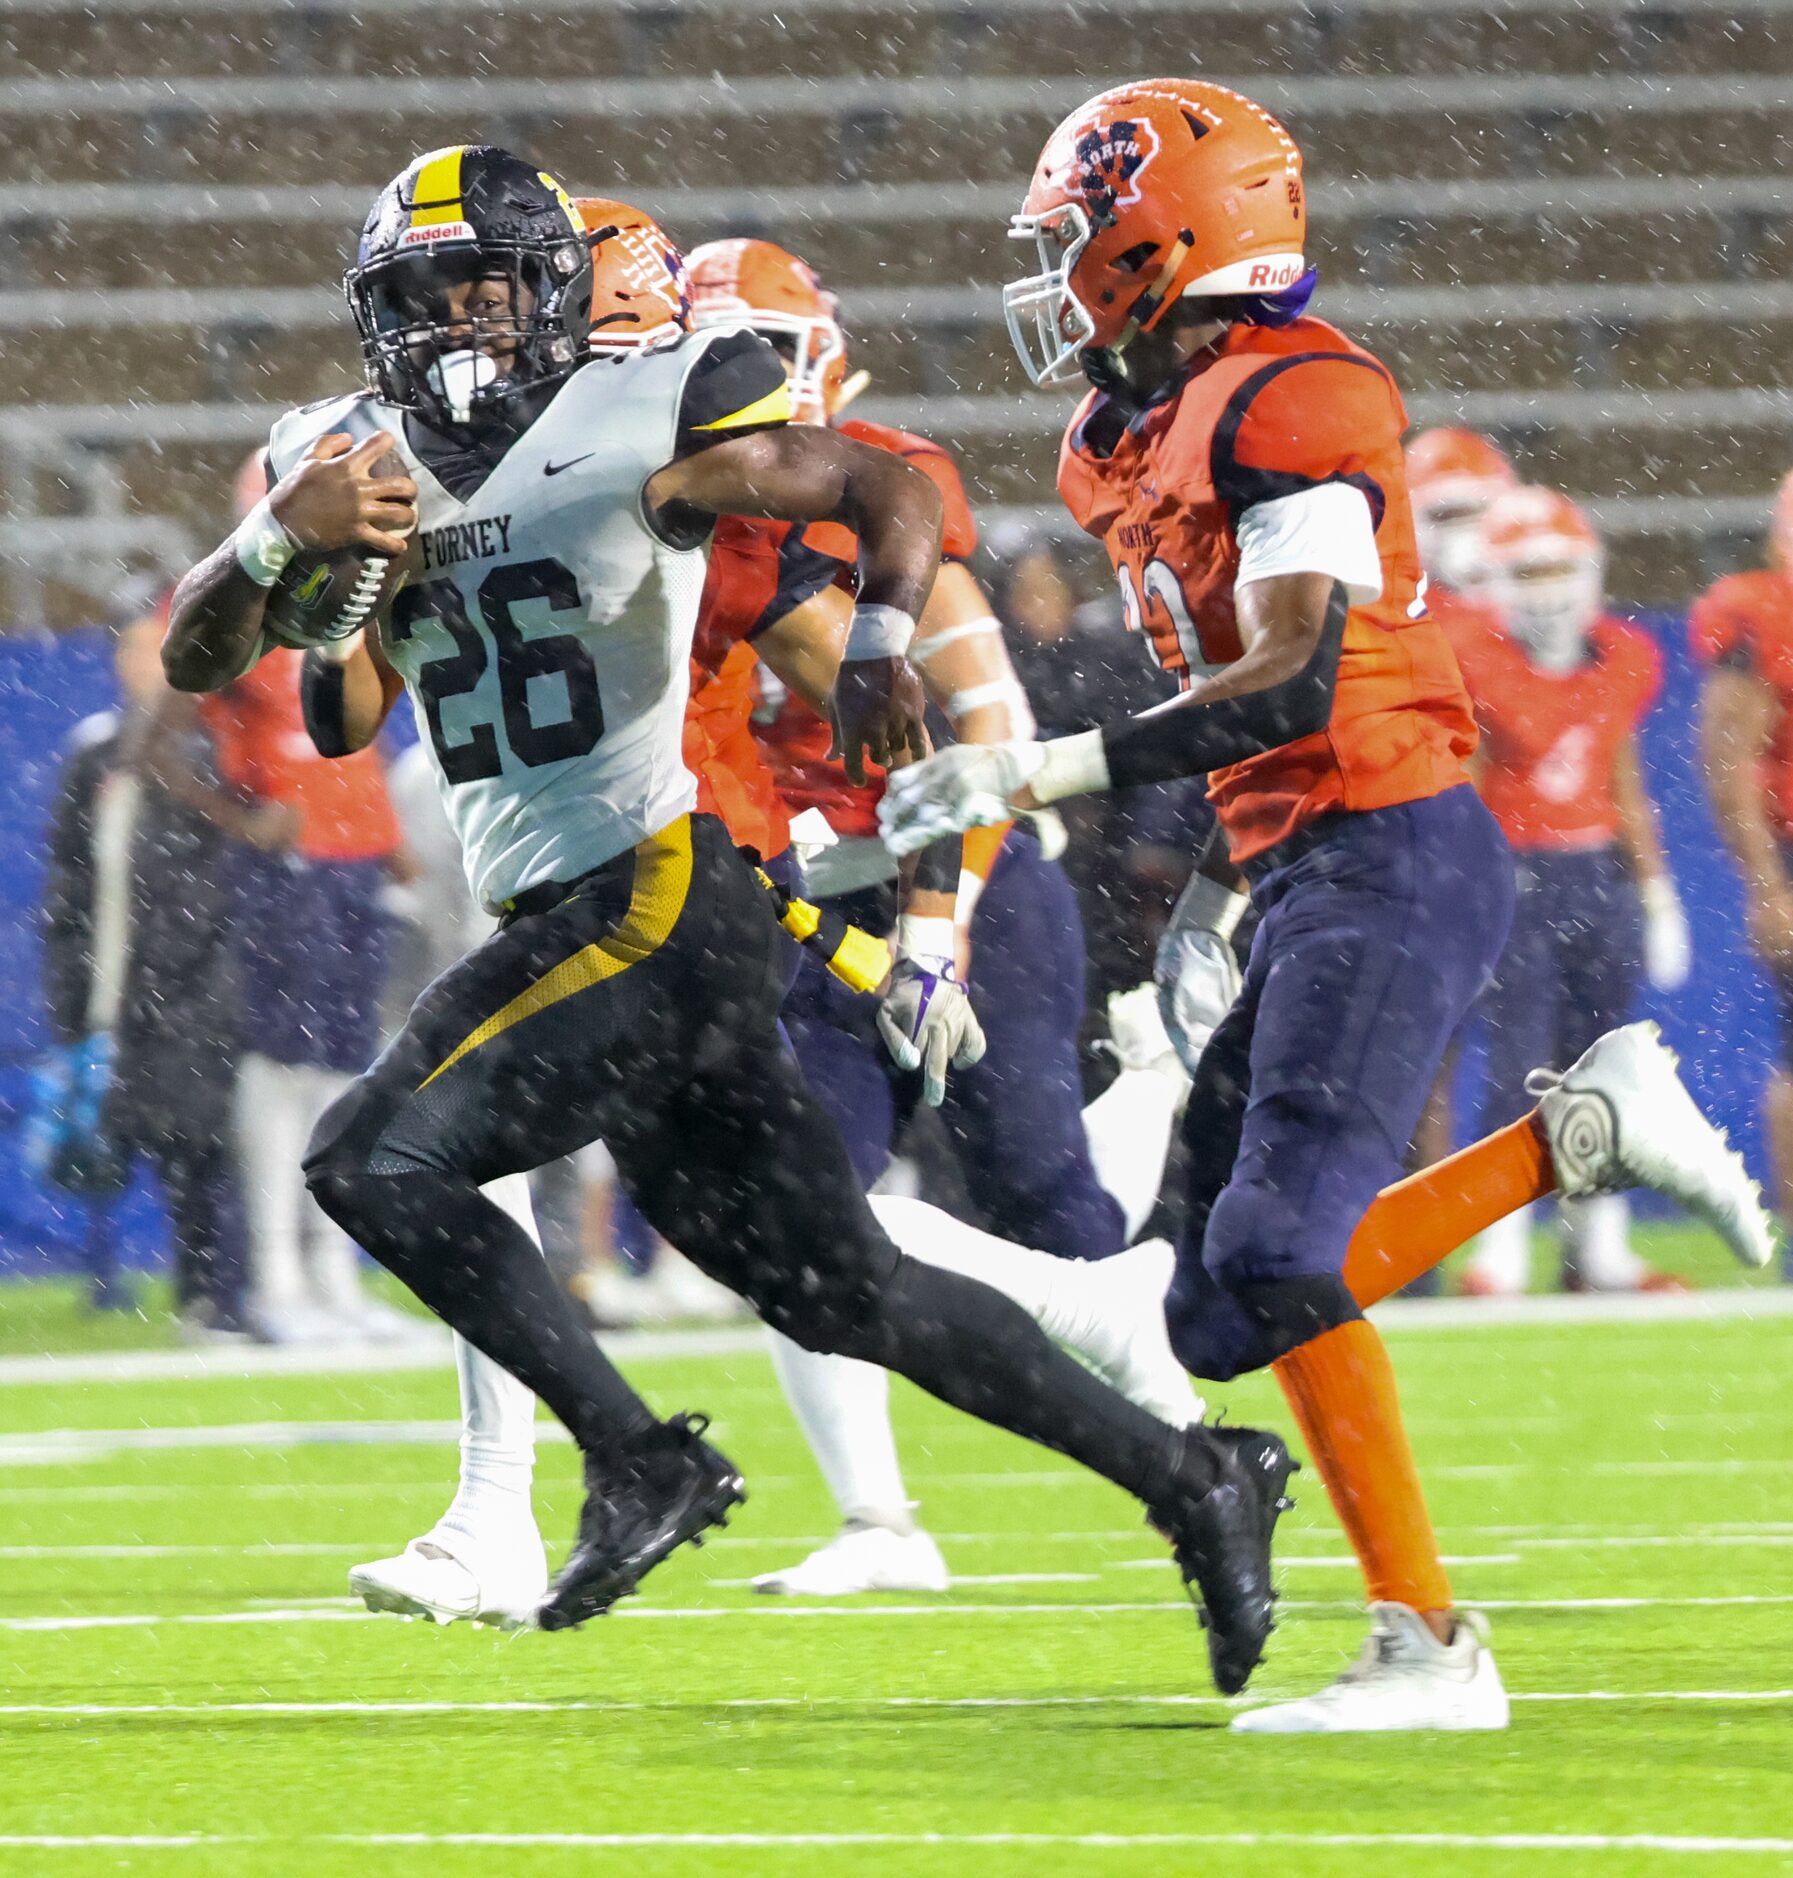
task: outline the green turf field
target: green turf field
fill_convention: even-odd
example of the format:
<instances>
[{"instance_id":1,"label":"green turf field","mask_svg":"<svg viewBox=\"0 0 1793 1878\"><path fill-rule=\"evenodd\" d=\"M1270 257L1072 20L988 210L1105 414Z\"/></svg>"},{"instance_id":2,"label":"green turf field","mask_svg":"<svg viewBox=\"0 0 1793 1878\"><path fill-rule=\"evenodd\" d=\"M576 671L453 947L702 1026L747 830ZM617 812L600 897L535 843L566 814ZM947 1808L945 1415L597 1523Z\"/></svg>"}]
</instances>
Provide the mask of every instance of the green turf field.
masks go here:
<instances>
[{"instance_id":1,"label":"green turf field","mask_svg":"<svg viewBox=\"0 0 1793 1878\"><path fill-rule=\"evenodd\" d=\"M1163 1549L1120 1494L898 1388L896 1404L913 1486L963 1583L946 1599L886 1598L821 1609L757 1599L741 1582L826 1532L827 1503L759 1352L643 1361L635 1370L659 1408L704 1407L750 1479L753 1500L717 1544L674 1560L617 1616L573 1636L516 1638L366 1617L342 1597L347 1566L395 1547L435 1516L451 1483L450 1372L45 1383L0 1370L1 1874L342 1874L979 1874L1595 1874L1793 1871L1793 1317L1704 1323L1603 1323L1391 1331L1422 1463L1460 1593L1489 1609L1516 1716L1507 1736L1298 1741L1231 1737ZM1305 1692L1354 1655L1363 1628L1343 1542L1310 1478L1280 1536L1287 1616L1252 1694ZM569 1447L544 1445L537 1502L551 1538L569 1534L579 1502ZM1222 1391L1235 1415L1287 1421L1268 1387Z\"/></svg>"}]
</instances>

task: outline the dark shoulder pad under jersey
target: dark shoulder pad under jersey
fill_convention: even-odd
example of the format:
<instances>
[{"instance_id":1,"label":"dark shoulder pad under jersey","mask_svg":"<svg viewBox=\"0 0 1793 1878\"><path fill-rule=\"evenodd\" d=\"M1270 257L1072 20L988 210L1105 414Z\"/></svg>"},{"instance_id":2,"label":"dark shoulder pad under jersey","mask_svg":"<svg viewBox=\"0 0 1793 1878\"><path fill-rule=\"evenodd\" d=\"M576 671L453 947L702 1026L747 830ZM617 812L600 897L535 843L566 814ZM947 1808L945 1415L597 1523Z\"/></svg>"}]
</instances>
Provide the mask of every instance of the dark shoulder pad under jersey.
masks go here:
<instances>
[{"instance_id":1,"label":"dark shoulder pad under jersey","mask_svg":"<svg viewBox=\"0 0 1793 1878\"><path fill-rule=\"evenodd\" d=\"M678 420L676 451L680 456L727 438L787 423L791 416L789 392L783 363L768 342L749 331L722 332L710 340L686 377Z\"/></svg>"},{"instance_id":2,"label":"dark shoulder pad under jersey","mask_svg":"<svg viewBox=\"0 0 1793 1878\"><path fill-rule=\"evenodd\" d=\"M775 625L798 607L835 582L842 572L843 563L805 542L803 528L792 527L778 547L775 591L748 634L750 640Z\"/></svg>"}]
</instances>

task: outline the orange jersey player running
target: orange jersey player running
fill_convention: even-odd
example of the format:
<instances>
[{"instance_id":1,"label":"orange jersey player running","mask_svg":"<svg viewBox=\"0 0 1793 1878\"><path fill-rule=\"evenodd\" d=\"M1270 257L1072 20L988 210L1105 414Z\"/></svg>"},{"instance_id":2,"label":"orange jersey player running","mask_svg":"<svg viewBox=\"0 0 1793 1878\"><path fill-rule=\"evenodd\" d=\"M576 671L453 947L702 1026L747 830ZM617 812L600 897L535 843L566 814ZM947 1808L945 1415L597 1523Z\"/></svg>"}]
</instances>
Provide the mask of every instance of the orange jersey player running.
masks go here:
<instances>
[{"instance_id":1,"label":"orange jersey player running","mask_svg":"<svg viewBox=\"0 0 1793 1878\"><path fill-rule=\"evenodd\" d=\"M1301 154L1280 124L1246 98L1209 83L1167 79L1124 85L1075 111L1049 140L1011 233L1037 247L1041 272L1005 293L1012 336L1035 382L1095 381L1064 440L1059 488L1076 518L1108 546L1128 616L1188 690L1157 711L1044 744L949 749L890 778L884 824L897 846L1064 796L1208 772L1211 797L1261 917L1239 998L1200 1057L1184 1125L1187 1209L1167 1311L1173 1346L1198 1377L1273 1367L1368 1581L1376 1631L1363 1662L1323 1695L1237 1717L1245 1732L1504 1727L1508 1703L1479 1626L1456 1613L1404 1432L1389 1355L1361 1308L1391 1264L1360 1242L1379 1190L1396 1176L1447 1040L1496 961L1512 913L1512 862L1499 828L1467 780L1475 726L1448 644L1426 612L1402 460L1403 403L1386 367L1330 327L1310 317ZM1652 1032L1641 1026L1602 1040L1527 1120L1402 1187L1417 1234L1455 1238L1537 1192L1651 1181L1696 1195L1751 1256L1766 1256L1766 1228L1743 1176L1699 1117ZM1258 1436L1248 1441L1266 1520L1274 1519L1287 1468Z\"/></svg>"},{"instance_id":2,"label":"orange jersey player running","mask_svg":"<svg viewBox=\"0 0 1793 1878\"><path fill-rule=\"evenodd\" d=\"M1082 926L1069 882L1029 829L990 829L968 843L955 916L968 944L972 991L989 1053L954 1079L940 1108L980 1215L1000 1239L1081 1261L1121 1256L1155 1202L1182 1077L1162 1037L1135 1049L1123 1074L1087 1116L1082 1107L1077 1031L1085 1001ZM897 429L839 416L848 359L834 300L803 260L764 240L720 240L690 256L697 325L746 325L782 352L798 417L900 456L934 480L944 502L943 564L910 650L933 698L964 742L1029 736L1033 722L988 602L966 563L977 545L976 525L955 464L936 443ZM842 1534L791 1569L763 1574L760 1589L784 1595L943 1589L946 1568L931 1538L915 1526L889 1427L884 1377L774 1338L778 1372L842 1512ZM806 892L823 906L874 932L891 929L897 868L877 829L883 776L856 782L830 753L830 728L803 696L772 685L754 726L787 809L820 815L837 839L806 862ZM806 960L786 1002L783 1019L807 1081L840 1127L861 1179L871 1188L889 1167L895 1135L917 1096L914 1076L894 1072L864 1006ZM813 526L779 531L778 559L793 592L821 580L848 586L856 547L845 529ZM1115 1294L1163 1295L1170 1255L1162 1242L1136 1249L1108 1277ZM943 917L933 938L913 915L896 921L898 951L946 956L956 945ZM728 610L729 592L713 572L706 600Z\"/></svg>"},{"instance_id":3,"label":"orange jersey player running","mask_svg":"<svg viewBox=\"0 0 1793 1878\"><path fill-rule=\"evenodd\" d=\"M1483 1122L1502 1125L1526 1111L1525 1075L1540 1062L1565 1066L1628 1015L1642 975L1655 990L1673 990L1685 981L1691 962L1688 929L1664 855L1638 749L1638 730L1660 686L1661 657L1649 633L1603 611L1604 549L1587 520L1569 499L1545 489L1512 487L1485 508L1474 547L1481 608L1458 604L1444 617L1484 736L1476 765L1477 786L1516 854L1518 894L1514 925L1493 981L1477 1006L1489 1045ZM1561 1207L1567 1281L1590 1290L1673 1288L1630 1248L1627 1199L1611 1193ZM1531 1220L1521 1209L1480 1236L1464 1284L1479 1296L1523 1292L1529 1279Z\"/></svg>"},{"instance_id":4,"label":"orange jersey player running","mask_svg":"<svg viewBox=\"0 0 1793 1878\"><path fill-rule=\"evenodd\" d=\"M1782 1219L1793 1218L1793 474L1779 485L1769 520L1765 565L1722 577L1695 602L1689 622L1693 651L1707 669L1702 706L1702 743L1708 790L1716 820L1744 881L1747 926L1752 949L1776 988L1782 1019L1783 1063L1770 1077L1764 1097L1764 1117Z\"/></svg>"}]
</instances>

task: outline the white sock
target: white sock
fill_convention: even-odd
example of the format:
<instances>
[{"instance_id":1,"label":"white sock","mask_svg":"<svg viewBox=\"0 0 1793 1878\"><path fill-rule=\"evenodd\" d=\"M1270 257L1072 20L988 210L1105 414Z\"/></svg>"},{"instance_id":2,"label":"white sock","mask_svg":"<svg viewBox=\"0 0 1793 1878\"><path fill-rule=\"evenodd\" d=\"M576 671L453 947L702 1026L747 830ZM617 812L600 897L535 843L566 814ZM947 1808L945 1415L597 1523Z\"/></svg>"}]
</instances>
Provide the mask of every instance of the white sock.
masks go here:
<instances>
[{"instance_id":1,"label":"white sock","mask_svg":"<svg viewBox=\"0 0 1793 1878\"><path fill-rule=\"evenodd\" d=\"M487 1537L499 1523L521 1520L534 1527L530 1500L536 1443L536 1401L531 1390L456 1333L454 1345L461 1406L460 1477L454 1500L436 1525L472 1536ZM539 1243L526 1176L513 1174L481 1189Z\"/></svg>"},{"instance_id":2,"label":"white sock","mask_svg":"<svg viewBox=\"0 0 1793 1878\"><path fill-rule=\"evenodd\" d=\"M808 1351L780 1333L768 1330L771 1354L782 1388L845 1522L882 1526L906 1535L915 1528L902 1477L888 1409L889 1375L881 1368L858 1360Z\"/></svg>"},{"instance_id":3,"label":"white sock","mask_svg":"<svg viewBox=\"0 0 1793 1878\"><path fill-rule=\"evenodd\" d=\"M234 1126L247 1216L252 1297L258 1308L276 1313L293 1309L304 1303L305 1289L300 1236L301 1209L311 1204L303 1186L302 1160L312 1121L308 1070L250 1052L241 1059L234 1094Z\"/></svg>"},{"instance_id":4,"label":"white sock","mask_svg":"<svg viewBox=\"0 0 1793 1878\"><path fill-rule=\"evenodd\" d=\"M1498 1291L1515 1293L1524 1291L1530 1277L1532 1208L1527 1204L1498 1220L1476 1237L1470 1259L1470 1268Z\"/></svg>"},{"instance_id":5,"label":"white sock","mask_svg":"<svg viewBox=\"0 0 1793 1878\"><path fill-rule=\"evenodd\" d=\"M1154 1069L1122 1069L1105 1091L1083 1110L1082 1119L1097 1180L1116 1200L1125 1215L1125 1240L1130 1244L1151 1216L1161 1188L1177 1109L1188 1083Z\"/></svg>"},{"instance_id":6,"label":"white sock","mask_svg":"<svg viewBox=\"0 0 1793 1878\"><path fill-rule=\"evenodd\" d=\"M1583 1282L1589 1289L1620 1291L1634 1289L1648 1269L1644 1261L1629 1244L1629 1203L1624 1195L1597 1195L1579 1201L1561 1201L1559 1209L1566 1243Z\"/></svg>"}]
</instances>

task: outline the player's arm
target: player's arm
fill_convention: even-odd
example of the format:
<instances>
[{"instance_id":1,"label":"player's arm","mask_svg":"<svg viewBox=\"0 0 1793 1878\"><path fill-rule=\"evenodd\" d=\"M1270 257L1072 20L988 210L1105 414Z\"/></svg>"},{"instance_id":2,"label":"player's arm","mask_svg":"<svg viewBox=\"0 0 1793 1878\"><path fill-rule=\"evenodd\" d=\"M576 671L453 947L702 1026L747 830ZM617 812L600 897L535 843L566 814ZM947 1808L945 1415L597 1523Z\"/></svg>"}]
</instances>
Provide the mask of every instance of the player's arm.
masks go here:
<instances>
[{"instance_id":1,"label":"player's arm","mask_svg":"<svg viewBox=\"0 0 1793 1878\"><path fill-rule=\"evenodd\" d=\"M334 759L362 750L374 741L402 690L403 682L387 661L372 635L363 630L340 642L307 651L301 670L301 701L306 728L320 754Z\"/></svg>"},{"instance_id":2,"label":"player's arm","mask_svg":"<svg viewBox=\"0 0 1793 1878\"><path fill-rule=\"evenodd\" d=\"M828 585L794 606L751 638L752 649L780 681L823 719L827 719L830 695L838 672L853 609L851 601L840 588Z\"/></svg>"},{"instance_id":3,"label":"player's arm","mask_svg":"<svg viewBox=\"0 0 1793 1878\"><path fill-rule=\"evenodd\" d=\"M713 442L660 468L645 484L645 505L675 540L691 531L691 519L735 515L806 522L833 519L852 529L859 541L859 593L829 705L838 747L853 782L864 782L866 757L886 766L903 751L923 751L921 687L905 656L938 566L943 504L931 481L896 457L815 426L780 427Z\"/></svg>"},{"instance_id":4,"label":"player's arm","mask_svg":"<svg viewBox=\"0 0 1793 1878\"><path fill-rule=\"evenodd\" d=\"M213 692L243 674L258 656L267 594L296 552L303 548L327 551L359 546L390 555L402 554L415 519L416 486L408 476L374 478L370 466L390 449L392 439L380 431L357 445L344 434L321 437L212 554L182 577L173 597L162 654L167 681L178 691Z\"/></svg>"},{"instance_id":5,"label":"player's arm","mask_svg":"<svg viewBox=\"0 0 1793 1878\"><path fill-rule=\"evenodd\" d=\"M1708 675L1702 698L1702 750L1710 800L1722 835L1737 862L1747 889L1750 932L1760 952L1774 961L1793 959L1793 895L1771 826L1759 766L1769 747L1778 710L1772 691L1745 662L1734 660L1715 666Z\"/></svg>"},{"instance_id":6,"label":"player's arm","mask_svg":"<svg viewBox=\"0 0 1793 1878\"><path fill-rule=\"evenodd\" d=\"M970 570L958 562L943 563L919 623L911 655L931 699L945 712L960 742L989 743L1032 737L1035 727L1033 715L1010 658L990 602Z\"/></svg>"},{"instance_id":7,"label":"player's arm","mask_svg":"<svg viewBox=\"0 0 1793 1878\"><path fill-rule=\"evenodd\" d=\"M881 815L893 848L909 850L948 827L976 826L1075 795L1199 775L1315 734L1329 722L1350 599L1343 581L1328 573L1285 573L1243 583L1235 596L1236 618L1244 649L1241 658L1168 703L1092 730L1047 742L955 747L891 781Z\"/></svg>"},{"instance_id":8,"label":"player's arm","mask_svg":"<svg viewBox=\"0 0 1793 1878\"><path fill-rule=\"evenodd\" d=\"M1619 837L1637 882L1645 918L1645 961L1647 978L1657 990L1673 990L1685 982L1691 968L1691 935L1667 862L1655 806L1645 782L1637 738L1628 736L1615 756L1612 784L1619 825Z\"/></svg>"}]
</instances>

